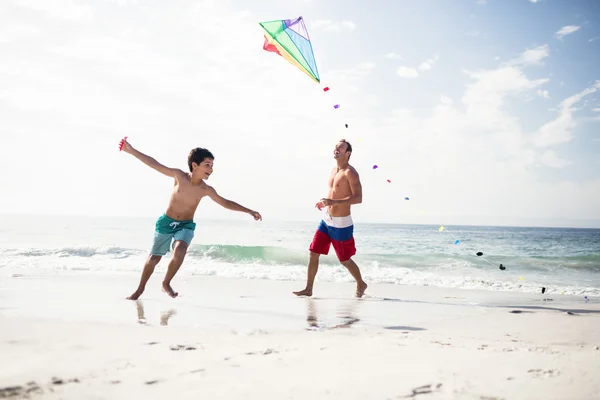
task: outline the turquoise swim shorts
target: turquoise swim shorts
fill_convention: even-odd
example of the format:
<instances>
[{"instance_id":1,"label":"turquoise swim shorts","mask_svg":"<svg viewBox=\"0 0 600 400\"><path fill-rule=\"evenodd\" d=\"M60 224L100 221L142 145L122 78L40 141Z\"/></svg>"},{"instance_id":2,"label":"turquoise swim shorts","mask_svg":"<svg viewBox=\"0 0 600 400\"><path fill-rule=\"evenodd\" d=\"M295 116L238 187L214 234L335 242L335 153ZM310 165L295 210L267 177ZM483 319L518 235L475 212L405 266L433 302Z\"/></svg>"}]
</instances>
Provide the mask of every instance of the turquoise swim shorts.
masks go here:
<instances>
[{"instance_id":1,"label":"turquoise swim shorts","mask_svg":"<svg viewBox=\"0 0 600 400\"><path fill-rule=\"evenodd\" d=\"M164 256L172 249L175 242L179 240L186 242L189 246L194 236L194 232L196 225L192 220L177 221L164 214L156 220L154 239L151 251L151 255L157 255Z\"/></svg>"}]
</instances>

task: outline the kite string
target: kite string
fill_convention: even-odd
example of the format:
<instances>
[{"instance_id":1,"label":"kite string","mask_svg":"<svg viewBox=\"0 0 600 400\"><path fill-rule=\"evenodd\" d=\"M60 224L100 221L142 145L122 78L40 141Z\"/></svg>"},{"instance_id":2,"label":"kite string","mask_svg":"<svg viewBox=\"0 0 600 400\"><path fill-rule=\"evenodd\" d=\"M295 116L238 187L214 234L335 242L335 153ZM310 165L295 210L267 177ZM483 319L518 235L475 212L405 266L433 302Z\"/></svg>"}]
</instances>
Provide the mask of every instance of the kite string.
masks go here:
<instances>
[{"instance_id":1,"label":"kite string","mask_svg":"<svg viewBox=\"0 0 600 400\"><path fill-rule=\"evenodd\" d=\"M460 243L460 240L456 237L442 225L440 227L440 231L447 230L450 235L455 239L455 244ZM474 252L474 254L481 258L488 264L493 267L497 266L493 264L485 258L484 259L482 252L480 257L479 252ZM338 102L332 107L336 110L340 108L340 104ZM330 90L329 86L325 86L322 90L325 92L329 92ZM502 270L507 269L501 263L498 267ZM374 164L372 169L377 169L380 167L376 164ZM344 123L346 130L349 126L346 120ZM465 244L464 246L470 250L474 251L471 247ZM387 183L391 183L390 177L386 178ZM410 198L406 195L403 200L409 200Z\"/></svg>"},{"instance_id":2,"label":"kite string","mask_svg":"<svg viewBox=\"0 0 600 400\"><path fill-rule=\"evenodd\" d=\"M440 226L440 230L446 231L449 234L455 239L455 243L462 244L464 245L464 247L472 251L474 251L472 248L463 242L462 242L449 231L448 228L442 225ZM495 267L497 266L488 261L485 257L481 256L477 256L479 257L487 263L493 267ZM477 255L477 252L475 252L473 253Z\"/></svg>"}]
</instances>

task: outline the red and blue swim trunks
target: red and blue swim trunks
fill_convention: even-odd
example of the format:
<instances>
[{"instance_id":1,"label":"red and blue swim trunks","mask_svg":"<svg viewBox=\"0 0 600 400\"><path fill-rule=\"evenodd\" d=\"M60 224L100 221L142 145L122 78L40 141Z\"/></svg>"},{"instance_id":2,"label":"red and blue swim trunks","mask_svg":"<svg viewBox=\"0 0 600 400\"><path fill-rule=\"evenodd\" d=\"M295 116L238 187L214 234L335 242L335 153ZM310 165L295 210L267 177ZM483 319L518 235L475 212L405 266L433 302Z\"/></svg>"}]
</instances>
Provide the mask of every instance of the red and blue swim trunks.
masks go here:
<instances>
[{"instance_id":1,"label":"red and blue swim trunks","mask_svg":"<svg viewBox=\"0 0 600 400\"><path fill-rule=\"evenodd\" d=\"M355 242L353 235L353 222L351 216L337 217L331 217L327 211L322 219L310 245L309 250L315 253L327 255L332 244L340 263L346 261L356 254Z\"/></svg>"}]
</instances>

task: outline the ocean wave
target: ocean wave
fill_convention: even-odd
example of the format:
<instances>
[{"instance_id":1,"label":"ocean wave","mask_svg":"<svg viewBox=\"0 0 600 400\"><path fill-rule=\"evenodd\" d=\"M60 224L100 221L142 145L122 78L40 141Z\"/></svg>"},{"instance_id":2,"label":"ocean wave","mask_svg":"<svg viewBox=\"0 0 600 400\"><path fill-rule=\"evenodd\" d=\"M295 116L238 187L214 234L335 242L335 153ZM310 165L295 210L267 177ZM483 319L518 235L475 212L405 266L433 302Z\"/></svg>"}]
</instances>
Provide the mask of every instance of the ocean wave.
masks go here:
<instances>
[{"instance_id":1,"label":"ocean wave","mask_svg":"<svg viewBox=\"0 0 600 400\"><path fill-rule=\"evenodd\" d=\"M132 256L136 256L141 253L140 250L124 248L116 246L83 246L79 247L42 248L14 249L7 249L2 251L2 255L7 256L38 257L82 257L87 258L97 256L106 256L117 259L126 258Z\"/></svg>"},{"instance_id":2,"label":"ocean wave","mask_svg":"<svg viewBox=\"0 0 600 400\"><path fill-rule=\"evenodd\" d=\"M561 270L580 270L600 272L600 254L592 254L562 257L540 256L530 257L487 255L480 257L466 253L434 253L408 254L365 252L359 252L355 258L361 262L372 262L391 267L404 267L412 269L459 269L468 267L489 269L501 263L508 268L538 272L551 272ZM188 250L186 259L214 261L237 264L257 264L287 266L305 266L308 260L308 249L295 249L273 246L249 246L225 244L192 244ZM12 249L0 250L0 256L11 257L90 258L121 259L145 257L148 253L147 249L128 248L116 246L73 246L69 247ZM328 256L321 257L321 263L327 265L338 264L333 247Z\"/></svg>"}]
</instances>

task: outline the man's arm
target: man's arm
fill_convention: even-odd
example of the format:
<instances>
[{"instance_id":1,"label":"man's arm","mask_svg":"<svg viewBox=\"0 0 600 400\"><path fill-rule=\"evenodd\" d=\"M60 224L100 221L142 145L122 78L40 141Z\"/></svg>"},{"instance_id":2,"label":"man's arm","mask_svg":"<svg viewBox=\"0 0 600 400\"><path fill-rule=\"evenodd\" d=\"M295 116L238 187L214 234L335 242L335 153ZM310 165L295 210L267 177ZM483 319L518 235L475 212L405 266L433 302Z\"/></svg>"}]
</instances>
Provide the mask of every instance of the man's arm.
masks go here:
<instances>
[{"instance_id":1,"label":"man's arm","mask_svg":"<svg viewBox=\"0 0 600 400\"><path fill-rule=\"evenodd\" d=\"M122 151L123 151L132 155L150 167L167 176L175 178L184 173L180 169L167 167L158 162L157 160L137 150L131 146L124 138Z\"/></svg>"},{"instance_id":2,"label":"man's arm","mask_svg":"<svg viewBox=\"0 0 600 400\"><path fill-rule=\"evenodd\" d=\"M233 201L226 199L219 195L213 187L209 186L208 189L208 196L214 201L218 204L225 208L229 210L243 212L252 215L256 212L249 209Z\"/></svg>"},{"instance_id":3,"label":"man's arm","mask_svg":"<svg viewBox=\"0 0 600 400\"><path fill-rule=\"evenodd\" d=\"M358 204L362 203L362 186L360 180L359 175L357 171L352 169L353 170L348 171L347 176L351 191L352 194L350 196L340 199L330 200L331 204L336 205L347 205Z\"/></svg>"}]
</instances>

